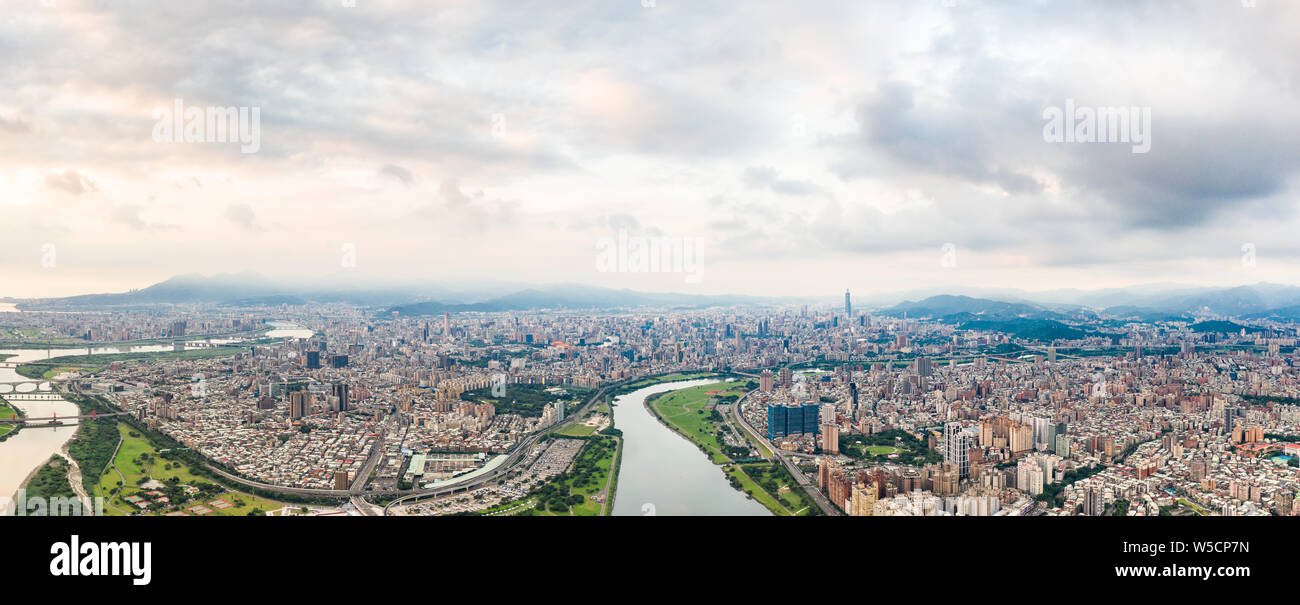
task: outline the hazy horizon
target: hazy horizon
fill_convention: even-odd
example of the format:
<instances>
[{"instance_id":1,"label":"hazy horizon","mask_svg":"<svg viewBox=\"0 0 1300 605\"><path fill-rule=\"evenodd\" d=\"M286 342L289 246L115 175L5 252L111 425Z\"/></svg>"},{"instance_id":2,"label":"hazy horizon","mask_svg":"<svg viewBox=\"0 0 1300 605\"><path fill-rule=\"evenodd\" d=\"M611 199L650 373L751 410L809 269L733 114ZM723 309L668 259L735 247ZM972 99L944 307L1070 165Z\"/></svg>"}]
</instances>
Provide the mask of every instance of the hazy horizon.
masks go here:
<instances>
[{"instance_id":1,"label":"hazy horizon","mask_svg":"<svg viewBox=\"0 0 1300 605\"><path fill-rule=\"evenodd\" d=\"M522 280L465 279L447 280L369 276L350 272L339 272L314 276L282 274L264 274L251 269L240 271L205 274L196 272L176 275L153 282L113 291L84 291L54 296L14 296L0 291L0 299L27 300L98 294L117 294L143 289L172 280L198 278L206 280L235 277L268 281L284 287L285 294L309 290L324 291L329 290L434 289L447 291L449 295L441 298L436 294L419 299L413 298L407 302L428 299L445 302L453 299L465 302L484 300L533 288L544 289L571 285L576 286L654 293L749 296L760 298L825 299L835 306L841 305L845 289L851 292L856 306L864 308L872 302L886 301L890 304L908 299L919 299L937 295L962 295L978 298L1013 300L1022 299L1030 302L1075 304L1079 298L1107 293L1124 293L1132 295L1163 294L1221 288L1275 286L1300 288L1300 284L1267 282L1263 281L1219 286L1172 282L1154 282L1102 288L1051 288L1029 289L959 284L945 286L917 287L892 290L841 288L829 291L782 294L697 290L682 286L655 290L614 286L597 283L563 282L533 282Z\"/></svg>"}]
</instances>

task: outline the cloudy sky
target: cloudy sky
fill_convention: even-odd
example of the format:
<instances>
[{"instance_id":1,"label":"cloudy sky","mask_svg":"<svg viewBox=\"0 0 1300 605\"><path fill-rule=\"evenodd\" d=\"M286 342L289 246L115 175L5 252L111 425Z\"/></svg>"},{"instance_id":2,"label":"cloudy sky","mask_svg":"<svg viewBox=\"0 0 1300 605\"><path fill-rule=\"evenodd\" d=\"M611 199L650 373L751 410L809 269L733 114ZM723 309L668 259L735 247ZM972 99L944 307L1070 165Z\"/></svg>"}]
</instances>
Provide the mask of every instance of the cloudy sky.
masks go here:
<instances>
[{"instance_id":1,"label":"cloudy sky","mask_svg":"<svg viewBox=\"0 0 1300 605\"><path fill-rule=\"evenodd\" d=\"M81 0L0 0L0 225L0 296L48 296L139 288L176 274L256 271L270 275L322 276L350 272L370 278L567 282L657 291L822 295L964 285L1031 289L1108 287L1157 282L1199 284L1300 283L1300 135L1300 3L1277 0L1187 2L910 0L858 2L367 0L177 2ZM1046 141L1044 109L1074 105L1150 109L1150 151L1136 155L1128 143ZM682 274L597 271L598 244L624 230L632 237L689 239L703 243L703 279L689 284ZM260 144L256 153L241 153L240 143L157 141L158 112L179 100L187 107L257 108Z\"/></svg>"}]
</instances>

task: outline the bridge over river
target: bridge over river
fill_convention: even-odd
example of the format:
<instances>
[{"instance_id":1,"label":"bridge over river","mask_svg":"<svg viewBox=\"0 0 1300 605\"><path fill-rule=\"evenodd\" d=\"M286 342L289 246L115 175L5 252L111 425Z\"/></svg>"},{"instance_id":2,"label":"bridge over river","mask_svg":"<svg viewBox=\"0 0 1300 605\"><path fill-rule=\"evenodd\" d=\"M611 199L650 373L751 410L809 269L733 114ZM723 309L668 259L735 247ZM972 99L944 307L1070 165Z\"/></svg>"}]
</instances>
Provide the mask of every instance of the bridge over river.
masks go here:
<instances>
[{"instance_id":1,"label":"bridge over river","mask_svg":"<svg viewBox=\"0 0 1300 605\"><path fill-rule=\"evenodd\" d=\"M25 417L5 419L0 419L0 425L19 425L27 428L40 427L51 427L64 425L66 420L75 420L79 422L83 420L91 420L102 417L109 417L122 415L126 415L128 412L118 412L114 413L106 413L102 414L94 413L88 415L66 416L61 418L57 415L49 417Z\"/></svg>"}]
</instances>

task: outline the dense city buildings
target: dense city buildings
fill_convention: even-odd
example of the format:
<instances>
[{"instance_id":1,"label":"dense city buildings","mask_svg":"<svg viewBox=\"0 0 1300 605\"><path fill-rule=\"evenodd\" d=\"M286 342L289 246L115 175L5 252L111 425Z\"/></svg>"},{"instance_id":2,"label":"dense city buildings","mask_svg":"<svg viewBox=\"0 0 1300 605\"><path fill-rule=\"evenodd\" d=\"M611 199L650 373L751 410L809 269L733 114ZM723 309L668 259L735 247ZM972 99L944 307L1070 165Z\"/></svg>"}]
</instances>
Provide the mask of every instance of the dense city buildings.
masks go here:
<instances>
[{"instance_id":1,"label":"dense city buildings","mask_svg":"<svg viewBox=\"0 0 1300 605\"><path fill-rule=\"evenodd\" d=\"M567 421L608 426L610 421L586 406L599 388L672 373L706 372L748 380L748 392L726 413L722 442L740 459L782 461L826 499L824 514L1158 515L1162 514L1295 515L1296 461L1300 456L1300 368L1294 328L1273 325L1216 334L1191 329L1189 322L1111 322L1080 338L1031 339L994 329L962 329L951 323L868 312L848 321L831 309L726 307L615 313L554 311L377 316L360 307L333 304L238 310L197 306L172 315L139 312L10 314L6 320L63 347L110 337L152 340L139 355L88 367L68 364L60 378L109 402L240 479L289 489L348 490L355 484L371 494L435 489L519 463L518 448L534 461L540 449L530 438ZM543 472L510 482L489 483L483 505L543 484Z\"/></svg>"}]
</instances>

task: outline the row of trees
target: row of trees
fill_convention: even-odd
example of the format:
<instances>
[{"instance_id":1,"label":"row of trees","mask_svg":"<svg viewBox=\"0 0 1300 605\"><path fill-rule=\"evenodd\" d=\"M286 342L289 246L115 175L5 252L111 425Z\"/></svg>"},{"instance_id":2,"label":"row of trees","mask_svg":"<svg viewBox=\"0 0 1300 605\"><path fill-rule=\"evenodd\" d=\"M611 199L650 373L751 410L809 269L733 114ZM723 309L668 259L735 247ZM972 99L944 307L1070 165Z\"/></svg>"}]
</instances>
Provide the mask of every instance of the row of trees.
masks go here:
<instances>
[{"instance_id":1,"label":"row of trees","mask_svg":"<svg viewBox=\"0 0 1300 605\"><path fill-rule=\"evenodd\" d=\"M93 492L117 447L120 437L116 421L110 418L104 419L86 420L81 423L76 436L69 444L68 449L70 456L77 461L82 470L82 483L89 494Z\"/></svg>"}]
</instances>

